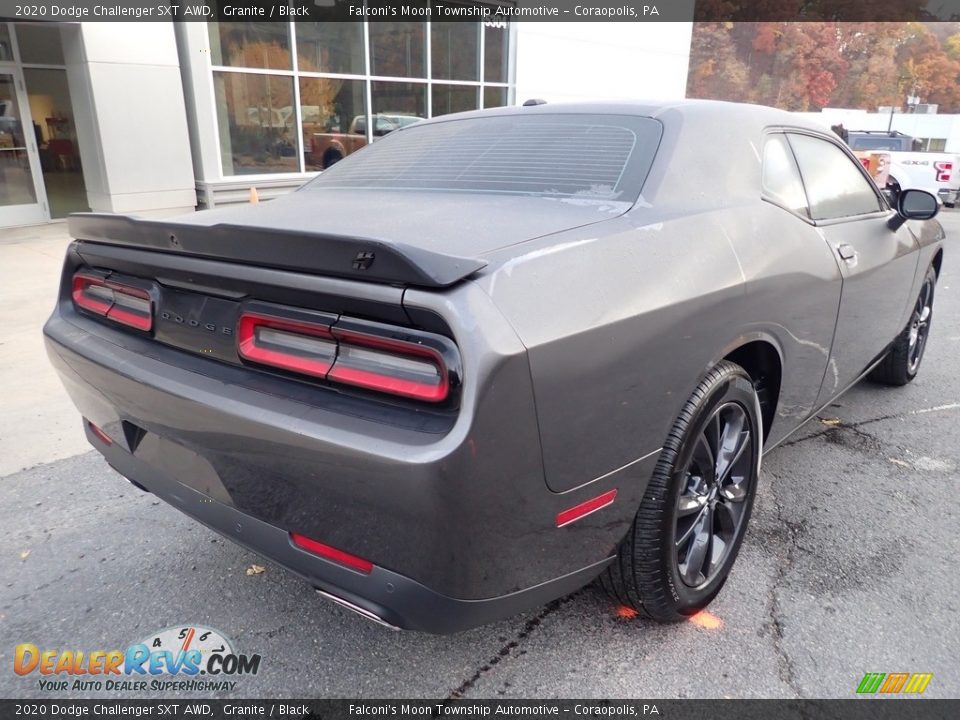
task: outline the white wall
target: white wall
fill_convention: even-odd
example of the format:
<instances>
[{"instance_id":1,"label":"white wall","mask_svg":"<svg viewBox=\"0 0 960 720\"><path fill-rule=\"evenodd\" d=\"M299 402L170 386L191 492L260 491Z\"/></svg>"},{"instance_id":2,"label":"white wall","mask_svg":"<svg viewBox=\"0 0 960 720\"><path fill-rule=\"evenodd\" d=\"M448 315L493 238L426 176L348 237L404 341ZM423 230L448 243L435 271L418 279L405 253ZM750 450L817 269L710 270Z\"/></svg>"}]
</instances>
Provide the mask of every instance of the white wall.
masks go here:
<instances>
[{"instance_id":1,"label":"white wall","mask_svg":"<svg viewBox=\"0 0 960 720\"><path fill-rule=\"evenodd\" d=\"M197 205L183 93L173 23L82 23L64 25L61 32L89 204L94 211L129 213L162 213L190 211Z\"/></svg>"},{"instance_id":2,"label":"white wall","mask_svg":"<svg viewBox=\"0 0 960 720\"><path fill-rule=\"evenodd\" d=\"M518 22L517 28L516 67L516 101L518 105L531 98L541 98L551 102L612 99L672 100L685 98L692 26L691 22L608 22Z\"/></svg>"}]
</instances>

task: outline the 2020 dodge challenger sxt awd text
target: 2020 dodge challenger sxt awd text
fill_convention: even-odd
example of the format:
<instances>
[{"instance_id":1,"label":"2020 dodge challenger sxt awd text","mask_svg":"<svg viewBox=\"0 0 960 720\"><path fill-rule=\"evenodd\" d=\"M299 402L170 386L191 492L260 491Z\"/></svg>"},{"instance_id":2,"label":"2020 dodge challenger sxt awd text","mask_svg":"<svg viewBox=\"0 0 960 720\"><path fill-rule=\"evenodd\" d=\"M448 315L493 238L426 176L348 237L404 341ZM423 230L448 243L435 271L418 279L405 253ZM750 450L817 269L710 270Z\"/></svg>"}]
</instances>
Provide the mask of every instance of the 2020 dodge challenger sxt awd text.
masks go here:
<instances>
[{"instance_id":1,"label":"2020 dodge challenger sxt awd text","mask_svg":"<svg viewBox=\"0 0 960 720\"><path fill-rule=\"evenodd\" d=\"M736 558L757 490L760 456L866 374L887 384L905 384L916 375L926 343L944 238L933 195L906 190L889 203L840 139L785 112L755 106L691 101L668 104L543 105L455 115L409 125L356 152L288 196L267 203L207 211L165 221L92 214L74 215L58 305L45 327L48 354L85 420L88 439L121 474L206 525L305 577L322 594L372 619L401 628L451 633L559 598L596 578L620 601L664 622L694 614L719 592Z\"/></svg>"}]
</instances>

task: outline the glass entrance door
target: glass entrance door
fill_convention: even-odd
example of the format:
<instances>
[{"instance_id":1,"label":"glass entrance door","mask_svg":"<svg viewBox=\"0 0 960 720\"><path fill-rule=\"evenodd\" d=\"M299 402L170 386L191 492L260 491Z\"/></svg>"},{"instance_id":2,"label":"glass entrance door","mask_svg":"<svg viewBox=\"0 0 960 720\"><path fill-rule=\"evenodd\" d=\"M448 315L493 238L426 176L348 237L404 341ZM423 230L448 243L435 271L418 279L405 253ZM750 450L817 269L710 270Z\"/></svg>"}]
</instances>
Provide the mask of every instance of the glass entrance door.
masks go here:
<instances>
[{"instance_id":1,"label":"glass entrance door","mask_svg":"<svg viewBox=\"0 0 960 720\"><path fill-rule=\"evenodd\" d=\"M41 178L38 152L34 129L23 89L23 80L12 60L15 49L11 45L10 34L5 24L0 24L0 227L23 225L45 222L48 218L44 188Z\"/></svg>"}]
</instances>

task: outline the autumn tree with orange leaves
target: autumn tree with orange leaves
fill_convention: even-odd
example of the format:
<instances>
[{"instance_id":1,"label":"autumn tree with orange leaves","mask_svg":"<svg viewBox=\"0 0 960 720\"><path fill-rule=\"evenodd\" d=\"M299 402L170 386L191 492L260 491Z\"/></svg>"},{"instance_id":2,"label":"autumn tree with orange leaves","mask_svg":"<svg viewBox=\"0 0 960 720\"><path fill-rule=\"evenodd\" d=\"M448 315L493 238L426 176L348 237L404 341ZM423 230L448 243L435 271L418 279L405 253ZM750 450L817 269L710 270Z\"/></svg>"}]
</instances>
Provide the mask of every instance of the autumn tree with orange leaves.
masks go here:
<instances>
[{"instance_id":1,"label":"autumn tree with orange leaves","mask_svg":"<svg viewBox=\"0 0 960 720\"><path fill-rule=\"evenodd\" d=\"M876 22L699 22L694 25L687 96L759 103L797 111L816 111L828 106L875 110L882 105L903 106L907 94L919 96L921 102L939 104L941 113L960 113L960 23Z\"/></svg>"}]
</instances>

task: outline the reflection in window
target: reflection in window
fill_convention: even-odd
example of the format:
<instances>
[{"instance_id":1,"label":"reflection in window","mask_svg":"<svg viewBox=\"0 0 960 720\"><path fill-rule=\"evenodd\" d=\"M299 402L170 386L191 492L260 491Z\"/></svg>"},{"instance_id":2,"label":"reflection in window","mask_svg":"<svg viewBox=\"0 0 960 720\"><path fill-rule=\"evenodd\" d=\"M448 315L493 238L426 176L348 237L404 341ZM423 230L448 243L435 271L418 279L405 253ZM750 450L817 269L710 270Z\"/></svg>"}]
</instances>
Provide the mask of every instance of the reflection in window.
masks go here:
<instances>
[{"instance_id":1,"label":"reflection in window","mask_svg":"<svg viewBox=\"0 0 960 720\"><path fill-rule=\"evenodd\" d=\"M420 22L370 22L369 33L371 64L371 74L379 76L404 77L425 77L425 24Z\"/></svg>"},{"instance_id":2,"label":"reflection in window","mask_svg":"<svg viewBox=\"0 0 960 720\"><path fill-rule=\"evenodd\" d=\"M347 74L364 74L363 41L363 28L361 23L335 22L299 22L295 24L296 31L298 64L300 71Z\"/></svg>"},{"instance_id":3,"label":"reflection in window","mask_svg":"<svg viewBox=\"0 0 960 720\"><path fill-rule=\"evenodd\" d=\"M432 116L436 116L478 109L478 88L474 86L467 86L434 84L432 88Z\"/></svg>"},{"instance_id":4,"label":"reflection in window","mask_svg":"<svg viewBox=\"0 0 960 720\"><path fill-rule=\"evenodd\" d=\"M285 23L253 22L209 22L208 27L212 65L236 67L287 70L292 68L289 37L289 25Z\"/></svg>"},{"instance_id":5,"label":"reflection in window","mask_svg":"<svg viewBox=\"0 0 960 720\"><path fill-rule=\"evenodd\" d=\"M786 208L809 218L806 196L792 152L787 143L785 136L781 134L774 134L768 138L763 150L762 169L762 189L770 198Z\"/></svg>"},{"instance_id":6,"label":"reflection in window","mask_svg":"<svg viewBox=\"0 0 960 720\"><path fill-rule=\"evenodd\" d=\"M54 24L35 23L37 24L21 24L15 25L15 32L17 39L21 62L51 65L61 65L65 63L64 59L59 26Z\"/></svg>"},{"instance_id":7,"label":"reflection in window","mask_svg":"<svg viewBox=\"0 0 960 720\"><path fill-rule=\"evenodd\" d=\"M314 9L311 22L283 22L213 21L207 23L224 175L324 170L374 139L427 117L507 105L509 96L509 29L480 22L426 22L426 15L405 15L402 21L343 22L346 0L331 0ZM428 0L405 0L405 4L417 11L427 9ZM216 8L224 8L227 0L211 0ZM4 41L0 23L0 54Z\"/></svg>"},{"instance_id":8,"label":"reflection in window","mask_svg":"<svg viewBox=\"0 0 960 720\"><path fill-rule=\"evenodd\" d=\"M295 117L293 97L293 81L291 77L242 73L216 72L214 78L217 112L220 131L221 155L224 175L287 172L299 171L295 130Z\"/></svg>"},{"instance_id":9,"label":"reflection in window","mask_svg":"<svg viewBox=\"0 0 960 720\"><path fill-rule=\"evenodd\" d=\"M326 78L300 78L300 99L306 170L323 170L365 145L367 141L366 132L365 82L361 80L349 80Z\"/></svg>"},{"instance_id":10,"label":"reflection in window","mask_svg":"<svg viewBox=\"0 0 960 720\"><path fill-rule=\"evenodd\" d=\"M14 83L11 74L0 75L0 206L10 205L31 204L36 203L36 198L32 174L30 168Z\"/></svg>"},{"instance_id":11,"label":"reflection in window","mask_svg":"<svg viewBox=\"0 0 960 720\"><path fill-rule=\"evenodd\" d=\"M789 141L794 151L809 202L811 215L814 220L840 218L878 212L881 208L877 193L870 181L865 177L859 164L832 142L805 135L791 134Z\"/></svg>"},{"instance_id":12,"label":"reflection in window","mask_svg":"<svg viewBox=\"0 0 960 720\"><path fill-rule=\"evenodd\" d=\"M486 26L484 30L485 41L484 74L484 82L508 83L508 65L509 61L508 42L509 33L506 27Z\"/></svg>"},{"instance_id":13,"label":"reflection in window","mask_svg":"<svg viewBox=\"0 0 960 720\"><path fill-rule=\"evenodd\" d=\"M489 115L429 124L421 123L376 143L366 151L318 176L305 188L381 188L563 196L631 202L635 201L661 139L661 123L649 118L619 116L510 114ZM591 148L588 162L571 157L571 148Z\"/></svg>"},{"instance_id":14,"label":"reflection in window","mask_svg":"<svg viewBox=\"0 0 960 720\"><path fill-rule=\"evenodd\" d=\"M502 107L507 106L508 102L507 87L491 87L489 86L484 88L484 108Z\"/></svg>"},{"instance_id":15,"label":"reflection in window","mask_svg":"<svg viewBox=\"0 0 960 720\"><path fill-rule=\"evenodd\" d=\"M0 61L5 62L12 62L13 60L12 44L5 23L0 22Z\"/></svg>"},{"instance_id":16,"label":"reflection in window","mask_svg":"<svg viewBox=\"0 0 960 720\"><path fill-rule=\"evenodd\" d=\"M372 84L372 111L376 116L373 129L374 139L401 127L426 117L426 84L403 82L375 81Z\"/></svg>"},{"instance_id":17,"label":"reflection in window","mask_svg":"<svg viewBox=\"0 0 960 720\"><path fill-rule=\"evenodd\" d=\"M479 80L479 24L460 22L433 22L431 26L431 55L432 75L434 79L473 81Z\"/></svg>"}]
</instances>

